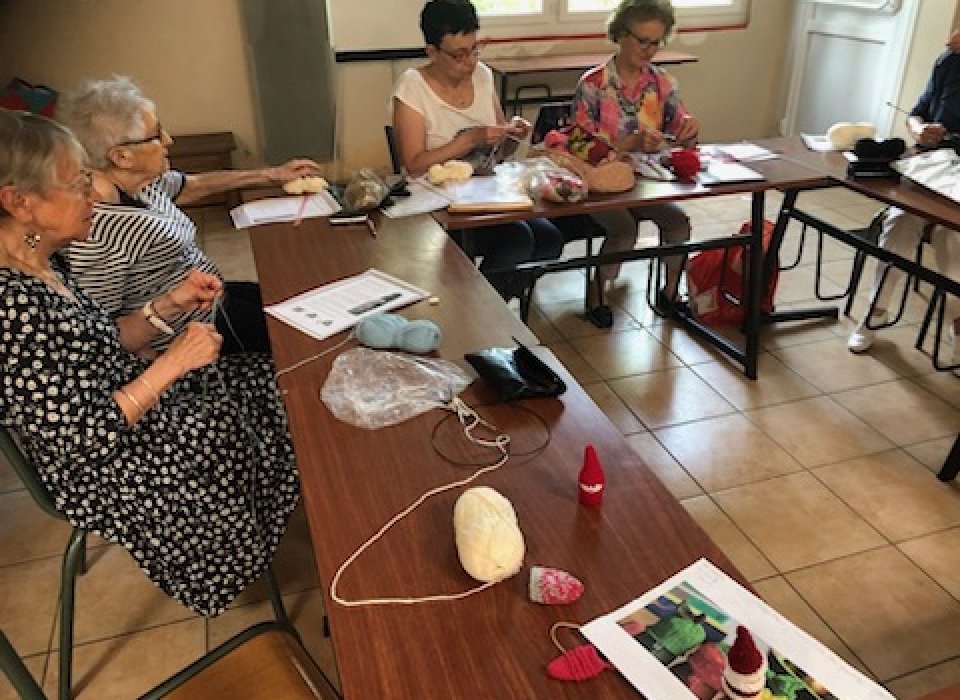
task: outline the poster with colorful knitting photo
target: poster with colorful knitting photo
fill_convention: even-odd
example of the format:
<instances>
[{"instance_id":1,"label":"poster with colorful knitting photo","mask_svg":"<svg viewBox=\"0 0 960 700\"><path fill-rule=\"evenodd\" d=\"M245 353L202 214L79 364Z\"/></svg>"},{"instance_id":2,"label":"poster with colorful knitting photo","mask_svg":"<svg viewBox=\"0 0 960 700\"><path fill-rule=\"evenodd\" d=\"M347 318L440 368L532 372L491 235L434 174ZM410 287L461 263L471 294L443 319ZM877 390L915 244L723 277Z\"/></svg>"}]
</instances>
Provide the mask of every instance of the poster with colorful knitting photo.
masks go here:
<instances>
[{"instance_id":1,"label":"poster with colorful knitting photo","mask_svg":"<svg viewBox=\"0 0 960 700\"><path fill-rule=\"evenodd\" d=\"M686 685L691 694L700 700L718 700L725 697L756 698L763 700L838 700L821 683L737 622L686 581L618 622L621 627Z\"/></svg>"},{"instance_id":2,"label":"poster with colorful knitting photo","mask_svg":"<svg viewBox=\"0 0 960 700\"><path fill-rule=\"evenodd\" d=\"M581 627L583 634L647 700L720 700L727 698L770 700L892 700L893 696L787 620L708 561L702 559L626 605Z\"/></svg>"}]
</instances>

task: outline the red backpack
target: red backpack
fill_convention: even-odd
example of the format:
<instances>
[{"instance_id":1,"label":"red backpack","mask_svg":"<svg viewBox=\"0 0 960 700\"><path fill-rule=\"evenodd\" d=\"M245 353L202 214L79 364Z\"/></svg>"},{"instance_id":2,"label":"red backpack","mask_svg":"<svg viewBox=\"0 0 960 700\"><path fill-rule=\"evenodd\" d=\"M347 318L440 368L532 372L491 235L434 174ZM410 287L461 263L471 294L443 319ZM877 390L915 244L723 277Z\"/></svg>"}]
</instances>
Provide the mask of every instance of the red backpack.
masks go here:
<instances>
[{"instance_id":1,"label":"red backpack","mask_svg":"<svg viewBox=\"0 0 960 700\"><path fill-rule=\"evenodd\" d=\"M741 325L745 319L743 284L743 273L749 262L749 257L744 256L744 247L735 247L702 251L691 258L687 266L687 281L690 305L697 319L708 325ZM761 299L761 310L766 313L772 311L779 270L776 266ZM765 256L769 248L774 226L770 221L764 221L763 240L763 250ZM745 222L740 229L739 235L750 235L751 222Z\"/></svg>"}]
</instances>

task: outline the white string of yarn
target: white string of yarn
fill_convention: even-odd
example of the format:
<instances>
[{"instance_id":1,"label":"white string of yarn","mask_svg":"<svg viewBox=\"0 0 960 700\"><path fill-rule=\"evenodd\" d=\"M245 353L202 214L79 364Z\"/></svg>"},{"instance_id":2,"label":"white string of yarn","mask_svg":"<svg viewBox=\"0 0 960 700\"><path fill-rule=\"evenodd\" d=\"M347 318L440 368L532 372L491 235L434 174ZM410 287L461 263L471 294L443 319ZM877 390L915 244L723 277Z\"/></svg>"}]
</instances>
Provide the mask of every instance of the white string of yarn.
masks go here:
<instances>
[{"instance_id":1,"label":"white string of yarn","mask_svg":"<svg viewBox=\"0 0 960 700\"><path fill-rule=\"evenodd\" d=\"M499 432L492 441L477 437L472 433L480 426L495 432L499 429L480 416L458 397L454 397L449 403L441 406L456 414L469 441L480 446L494 448L500 451L501 457L492 464L477 470L468 477L429 490L389 520L340 565L332 580L330 590L332 600L346 607L355 607L373 605L412 604L431 602L459 600L488 589L500 581L490 581L463 592L410 598L380 598L349 600L340 596L337 591L339 581L349 566L368 549L379 540L395 525L430 498L441 493L468 485L481 476L500 468L509 461L508 448L510 440L508 435ZM275 372L277 379L343 347L357 336L354 330L337 344ZM251 478L251 504L253 508L254 526L258 529L255 499L253 492L254 482ZM214 319L221 309L219 296L213 306ZM231 333L238 337L225 312L224 318ZM260 440L250 426L246 426L248 433ZM219 371L215 370L225 392L226 388Z\"/></svg>"},{"instance_id":2,"label":"white string of yarn","mask_svg":"<svg viewBox=\"0 0 960 700\"><path fill-rule=\"evenodd\" d=\"M330 595L332 600L346 607L354 607L378 605L408 605L427 602L452 601L462 599L492 587L500 581L491 581L463 592L408 598L399 597L350 600L343 598L337 591L340 579L347 569L368 549L385 535L390 529L431 497L469 484L481 476L498 469L508 462L509 454L507 450L510 440L509 436L503 433L499 433L497 428L482 418L470 407L458 397L443 407L455 413L463 427L465 435L470 442L485 447L497 448L501 453L501 457L493 464L480 468L468 477L428 490L408 506L391 518L346 559L338 568L331 582ZM492 441L474 436L473 431L482 426L498 434Z\"/></svg>"}]
</instances>

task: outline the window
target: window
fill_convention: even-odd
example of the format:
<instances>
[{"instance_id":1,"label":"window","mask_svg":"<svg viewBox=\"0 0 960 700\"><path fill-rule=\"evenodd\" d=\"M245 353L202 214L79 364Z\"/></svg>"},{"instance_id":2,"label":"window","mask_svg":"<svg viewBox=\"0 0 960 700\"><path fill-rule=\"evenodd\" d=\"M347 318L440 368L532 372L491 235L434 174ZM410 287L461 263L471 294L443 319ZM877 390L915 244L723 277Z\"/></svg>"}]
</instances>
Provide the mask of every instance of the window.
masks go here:
<instances>
[{"instance_id":1,"label":"window","mask_svg":"<svg viewBox=\"0 0 960 700\"><path fill-rule=\"evenodd\" d=\"M500 17L526 15L544 15L544 0L473 0L473 3L481 17Z\"/></svg>"},{"instance_id":2,"label":"window","mask_svg":"<svg viewBox=\"0 0 960 700\"><path fill-rule=\"evenodd\" d=\"M511 23L524 25L523 33L541 33L545 34L590 31L600 33L608 15L617 5L620 0L473 0L485 29L493 29L493 35L502 36ZM679 28L701 28L740 26L745 25L748 18L749 0L672 0L676 9Z\"/></svg>"}]
</instances>

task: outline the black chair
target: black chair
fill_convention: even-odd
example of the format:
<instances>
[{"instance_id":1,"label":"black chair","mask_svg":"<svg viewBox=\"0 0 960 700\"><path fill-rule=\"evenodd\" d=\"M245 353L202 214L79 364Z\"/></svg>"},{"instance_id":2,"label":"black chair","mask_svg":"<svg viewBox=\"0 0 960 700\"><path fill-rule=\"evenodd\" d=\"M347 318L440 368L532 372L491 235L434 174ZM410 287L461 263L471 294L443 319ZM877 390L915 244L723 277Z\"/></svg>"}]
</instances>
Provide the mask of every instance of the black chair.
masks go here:
<instances>
[{"instance_id":1,"label":"black chair","mask_svg":"<svg viewBox=\"0 0 960 700\"><path fill-rule=\"evenodd\" d=\"M384 130L392 167L394 173L402 173L402 165L398 149L396 143L394 126L390 125L385 125Z\"/></svg>"},{"instance_id":2,"label":"black chair","mask_svg":"<svg viewBox=\"0 0 960 700\"><path fill-rule=\"evenodd\" d=\"M180 672L142 696L140 700L197 700L272 700L279 698L294 700L337 700L339 695L302 646L292 628L281 622L264 622L249 628L220 645ZM47 700L43 691L30 674L3 632L0 629L0 667L22 700Z\"/></svg>"},{"instance_id":3,"label":"black chair","mask_svg":"<svg viewBox=\"0 0 960 700\"><path fill-rule=\"evenodd\" d=\"M85 560L86 532L84 528L73 526L65 549L61 571L59 610L59 661L58 700L69 700L71 696L74 623L75 587L77 576L85 572ZM57 509L53 499L42 482L35 466L29 462L12 435L4 428L0 428L0 451L18 475L27 491L42 510L52 517L66 521L66 516ZM283 624L290 625L272 569L268 567L264 574L264 578L276 618Z\"/></svg>"}]
</instances>

